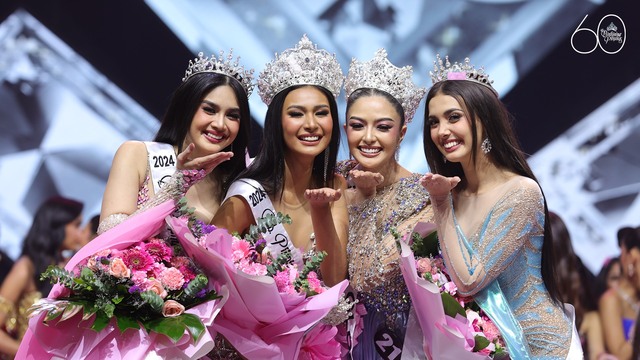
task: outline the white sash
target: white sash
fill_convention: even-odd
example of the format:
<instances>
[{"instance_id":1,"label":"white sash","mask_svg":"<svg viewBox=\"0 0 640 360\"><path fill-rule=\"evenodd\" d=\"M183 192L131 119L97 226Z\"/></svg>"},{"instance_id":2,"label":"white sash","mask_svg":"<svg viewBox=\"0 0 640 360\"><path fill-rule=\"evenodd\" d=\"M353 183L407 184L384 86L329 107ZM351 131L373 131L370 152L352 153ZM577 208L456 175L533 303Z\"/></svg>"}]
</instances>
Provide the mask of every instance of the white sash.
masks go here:
<instances>
[{"instance_id":1,"label":"white sash","mask_svg":"<svg viewBox=\"0 0 640 360\"><path fill-rule=\"evenodd\" d=\"M224 200L234 196L241 196L247 203L251 209L254 219L262 218L269 214L276 215L275 209L266 192L260 183L252 179L245 178L234 181L231 185ZM289 252L294 263L301 269L303 264L301 251L295 248L286 231L282 224L278 224L272 228L269 228L267 233L263 235L269 250L274 258L283 252Z\"/></svg>"},{"instance_id":2,"label":"white sash","mask_svg":"<svg viewBox=\"0 0 640 360\"><path fill-rule=\"evenodd\" d=\"M144 142L147 149L151 181L154 187L154 193L158 193L163 184L173 175L176 170L176 158L173 146L169 144L156 142Z\"/></svg>"}]
</instances>

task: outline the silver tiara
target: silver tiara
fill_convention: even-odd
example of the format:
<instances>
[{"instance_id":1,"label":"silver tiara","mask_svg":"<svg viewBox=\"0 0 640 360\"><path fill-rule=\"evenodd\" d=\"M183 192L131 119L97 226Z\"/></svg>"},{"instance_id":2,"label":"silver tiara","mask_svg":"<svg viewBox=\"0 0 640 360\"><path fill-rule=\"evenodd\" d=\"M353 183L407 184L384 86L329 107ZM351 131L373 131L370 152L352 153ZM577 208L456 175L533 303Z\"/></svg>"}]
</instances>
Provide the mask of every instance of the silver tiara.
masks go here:
<instances>
[{"instance_id":1,"label":"silver tiara","mask_svg":"<svg viewBox=\"0 0 640 360\"><path fill-rule=\"evenodd\" d=\"M292 86L299 85L315 85L323 87L329 91L337 98L343 83L344 77L336 56L314 45L305 34L294 48L283 51L280 55L276 53L273 61L267 64L264 70L259 74L257 83L259 95L265 104L269 105L275 96L280 92Z\"/></svg>"},{"instance_id":2,"label":"silver tiara","mask_svg":"<svg viewBox=\"0 0 640 360\"><path fill-rule=\"evenodd\" d=\"M231 49L225 58L223 50L219 52L220 56L216 58L213 54L209 57L205 57L202 51L199 53L197 58L189 61L189 65L182 80L184 82L194 75L201 73L216 73L229 76L238 81L245 90L248 98L251 94L254 86L252 82L254 70L253 69L245 70L243 66L239 64L240 57L237 57L234 62Z\"/></svg>"},{"instance_id":3,"label":"silver tiara","mask_svg":"<svg viewBox=\"0 0 640 360\"><path fill-rule=\"evenodd\" d=\"M400 68L393 65L387 58L387 53L385 49L379 49L375 54L373 59L367 62L358 62L356 59L352 59L347 77L345 83L345 88L348 98L355 91L362 88L372 88L384 91L394 97L401 105L405 114L405 120L410 123L422 99L426 92L425 88L417 87L412 80L412 76L413 70L411 66L407 66Z\"/></svg>"},{"instance_id":4,"label":"silver tiara","mask_svg":"<svg viewBox=\"0 0 640 360\"><path fill-rule=\"evenodd\" d=\"M475 82L487 87L493 91L496 96L498 96L497 91L492 87L493 80L490 80L488 74L486 74L483 67L476 69L470 64L470 60L468 57L464 59L464 63L455 62L452 66L447 55L444 62L437 53L434 63L434 70L429 72L433 83L434 84L441 81L448 80L466 80Z\"/></svg>"}]
</instances>

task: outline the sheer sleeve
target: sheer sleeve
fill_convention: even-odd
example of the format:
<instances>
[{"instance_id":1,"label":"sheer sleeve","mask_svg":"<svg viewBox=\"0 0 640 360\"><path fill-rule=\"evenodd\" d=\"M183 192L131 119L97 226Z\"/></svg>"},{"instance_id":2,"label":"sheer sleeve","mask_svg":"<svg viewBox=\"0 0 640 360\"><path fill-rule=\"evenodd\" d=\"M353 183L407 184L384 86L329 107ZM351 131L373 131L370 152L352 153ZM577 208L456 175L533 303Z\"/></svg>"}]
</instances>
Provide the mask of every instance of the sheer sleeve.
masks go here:
<instances>
[{"instance_id":1,"label":"sheer sleeve","mask_svg":"<svg viewBox=\"0 0 640 360\"><path fill-rule=\"evenodd\" d=\"M526 242L531 241L543 242L544 208L542 194L537 184L533 181L522 182L514 189L508 190L493 206L475 233L468 235L464 234L457 222L451 196L436 203L436 216L438 224L439 237L446 265L461 295L466 296L473 295L485 287L507 269L521 252L526 251Z\"/></svg>"},{"instance_id":2,"label":"sheer sleeve","mask_svg":"<svg viewBox=\"0 0 640 360\"><path fill-rule=\"evenodd\" d=\"M101 234L116 226L131 216L138 214L165 202L169 200L177 201L185 195L187 191L191 186L205 177L207 173L203 170L178 170L165 182L160 191L143 204L132 214L117 213L110 215L105 219L101 219L97 233Z\"/></svg>"}]
</instances>

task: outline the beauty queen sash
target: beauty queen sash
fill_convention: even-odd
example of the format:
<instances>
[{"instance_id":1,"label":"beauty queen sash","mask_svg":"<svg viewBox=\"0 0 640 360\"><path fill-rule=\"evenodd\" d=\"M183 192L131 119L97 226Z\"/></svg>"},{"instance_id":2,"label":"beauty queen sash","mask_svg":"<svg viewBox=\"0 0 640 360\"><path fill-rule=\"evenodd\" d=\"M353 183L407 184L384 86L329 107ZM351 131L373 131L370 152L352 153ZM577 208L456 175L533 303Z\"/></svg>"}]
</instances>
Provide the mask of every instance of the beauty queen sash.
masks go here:
<instances>
[{"instance_id":1,"label":"beauty queen sash","mask_svg":"<svg viewBox=\"0 0 640 360\"><path fill-rule=\"evenodd\" d=\"M154 193L158 193L163 184L173 175L176 170L176 158L173 146L169 144L156 142L144 142L147 149L151 181L154 187Z\"/></svg>"},{"instance_id":2,"label":"beauty queen sash","mask_svg":"<svg viewBox=\"0 0 640 360\"><path fill-rule=\"evenodd\" d=\"M233 182L230 187L224 200L234 196L239 196L243 198L249 206L255 219L263 217L269 214L276 215L275 209L266 192L260 183L252 179L244 178ZM270 252L275 257L284 252L289 252L294 263L298 265L299 269L303 269L302 252L295 248L286 231L282 224L277 224L276 226L269 228L264 237Z\"/></svg>"}]
</instances>

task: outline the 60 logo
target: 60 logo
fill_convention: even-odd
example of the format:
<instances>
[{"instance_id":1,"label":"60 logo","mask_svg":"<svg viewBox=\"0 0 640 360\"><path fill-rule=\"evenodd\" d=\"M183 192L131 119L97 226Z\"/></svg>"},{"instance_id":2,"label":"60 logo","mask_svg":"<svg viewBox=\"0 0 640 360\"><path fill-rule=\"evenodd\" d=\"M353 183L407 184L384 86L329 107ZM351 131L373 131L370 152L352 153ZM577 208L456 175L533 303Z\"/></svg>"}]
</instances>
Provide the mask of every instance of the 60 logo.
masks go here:
<instances>
[{"instance_id":1,"label":"60 logo","mask_svg":"<svg viewBox=\"0 0 640 360\"><path fill-rule=\"evenodd\" d=\"M610 14L606 15L601 19L596 28L597 32L587 27L581 27L588 16L588 13L580 23L571 36L571 46L578 54L589 54L596 50L599 47L604 52L608 54L616 54L622 49L626 41L626 27L622 19L618 16L614 14ZM585 41L579 41L578 44L581 49L576 48L576 44L574 41L574 37L579 33L585 31L592 34L595 39L595 45L592 49L584 51Z\"/></svg>"}]
</instances>

